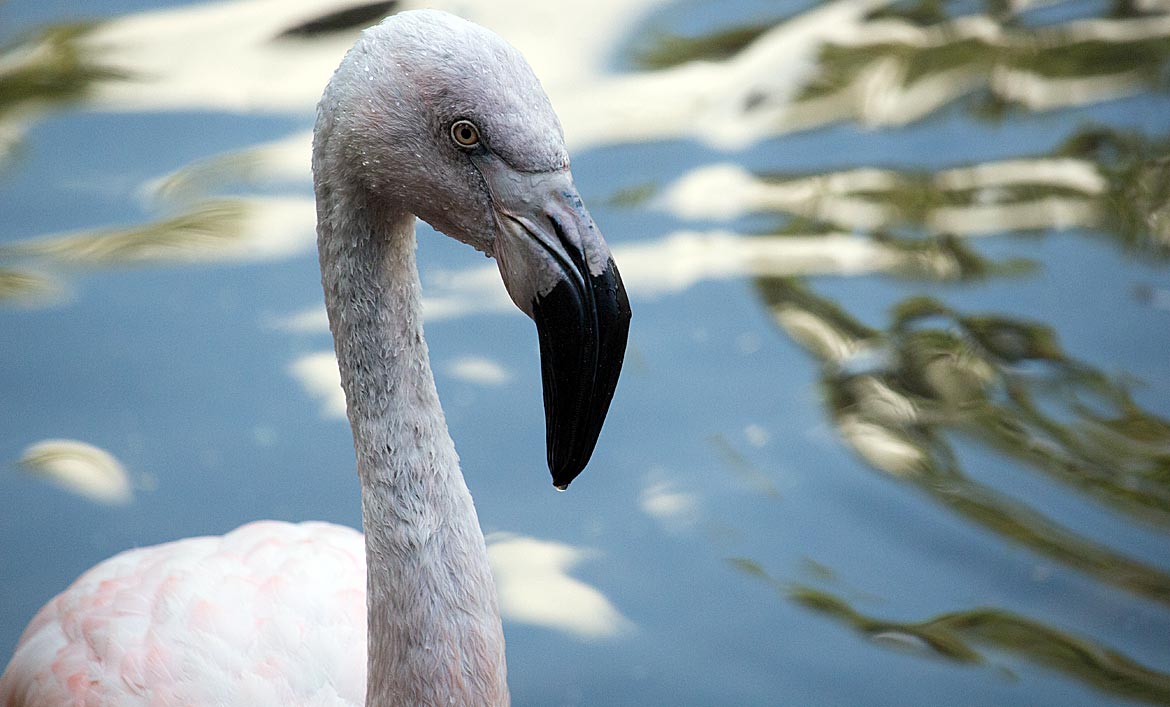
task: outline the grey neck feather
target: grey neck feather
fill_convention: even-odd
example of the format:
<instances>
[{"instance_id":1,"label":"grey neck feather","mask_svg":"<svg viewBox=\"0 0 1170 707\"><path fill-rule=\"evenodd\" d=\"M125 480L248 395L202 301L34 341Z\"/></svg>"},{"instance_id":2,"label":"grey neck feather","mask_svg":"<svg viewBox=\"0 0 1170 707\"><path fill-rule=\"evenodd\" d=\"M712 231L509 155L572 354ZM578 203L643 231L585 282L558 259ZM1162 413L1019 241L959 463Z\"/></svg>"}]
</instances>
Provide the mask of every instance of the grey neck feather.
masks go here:
<instances>
[{"instance_id":1,"label":"grey neck feather","mask_svg":"<svg viewBox=\"0 0 1170 707\"><path fill-rule=\"evenodd\" d=\"M319 196L318 244L325 298L352 429L361 484L368 573L368 656L367 705L507 705L508 700L502 629L483 537L438 400L420 317L420 287L415 258L414 216L408 213L386 214L362 204L340 203L327 191Z\"/></svg>"}]
</instances>

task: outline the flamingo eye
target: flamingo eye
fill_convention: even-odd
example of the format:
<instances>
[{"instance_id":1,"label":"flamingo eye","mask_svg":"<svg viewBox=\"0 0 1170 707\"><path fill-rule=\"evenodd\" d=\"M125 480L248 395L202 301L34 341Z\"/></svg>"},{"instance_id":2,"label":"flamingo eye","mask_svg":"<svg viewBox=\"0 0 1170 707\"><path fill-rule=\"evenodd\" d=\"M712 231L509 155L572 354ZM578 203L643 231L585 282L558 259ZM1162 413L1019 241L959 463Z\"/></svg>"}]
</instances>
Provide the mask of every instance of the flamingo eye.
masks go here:
<instances>
[{"instance_id":1,"label":"flamingo eye","mask_svg":"<svg viewBox=\"0 0 1170 707\"><path fill-rule=\"evenodd\" d=\"M467 120L459 120L452 124L451 129L451 137L459 147L466 148L474 148L480 143L480 136L479 129L471 122Z\"/></svg>"}]
</instances>

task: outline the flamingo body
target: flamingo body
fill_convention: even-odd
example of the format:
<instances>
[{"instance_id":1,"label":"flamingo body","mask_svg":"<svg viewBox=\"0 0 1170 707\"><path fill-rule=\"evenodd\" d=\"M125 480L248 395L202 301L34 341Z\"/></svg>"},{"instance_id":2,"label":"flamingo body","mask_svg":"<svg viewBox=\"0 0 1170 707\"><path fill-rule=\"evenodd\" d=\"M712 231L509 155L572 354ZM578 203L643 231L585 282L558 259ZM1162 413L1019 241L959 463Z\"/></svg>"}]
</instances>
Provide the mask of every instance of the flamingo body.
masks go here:
<instances>
[{"instance_id":1,"label":"flamingo body","mask_svg":"<svg viewBox=\"0 0 1170 707\"><path fill-rule=\"evenodd\" d=\"M69 705L300 705L347 707L363 704L366 680L366 565L363 535L350 528L321 522L296 524L259 520L221 536L192 538L123 552L94 566L40 610L23 634L0 684L0 706L42 707Z\"/></svg>"}]
</instances>

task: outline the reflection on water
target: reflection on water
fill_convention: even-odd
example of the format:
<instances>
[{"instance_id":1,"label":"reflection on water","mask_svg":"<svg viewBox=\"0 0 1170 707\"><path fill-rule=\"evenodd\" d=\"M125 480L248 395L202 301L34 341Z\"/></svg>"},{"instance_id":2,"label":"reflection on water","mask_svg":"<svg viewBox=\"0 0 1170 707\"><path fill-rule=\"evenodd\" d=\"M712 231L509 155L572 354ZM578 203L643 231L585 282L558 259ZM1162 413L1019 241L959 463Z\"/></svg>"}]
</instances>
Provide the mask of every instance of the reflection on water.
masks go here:
<instances>
[{"instance_id":1,"label":"reflection on water","mask_svg":"<svg viewBox=\"0 0 1170 707\"><path fill-rule=\"evenodd\" d=\"M223 199L203 201L179 215L128 228L106 229L43 237L0 246L0 258L24 259L35 258L52 265L109 265L263 259L283 257L308 251L314 243L311 223L314 217L314 205L307 199L268 197L255 197L246 199Z\"/></svg>"},{"instance_id":2,"label":"reflection on water","mask_svg":"<svg viewBox=\"0 0 1170 707\"><path fill-rule=\"evenodd\" d=\"M1038 553L1160 602L1170 603L1170 573L1128 558L1066 528L1014 498L978 482L979 469L967 471L948 440L948 433L959 433L985 444L1137 520L1170 527L1170 423L1140 408L1123 387L1090 367L1065 356L1050 329L1039 324L992 316L963 316L930 299L916 298L900 304L888 332L877 332L854 321L839 307L818 297L794 280L759 280L757 290L774 314L777 323L821 361L826 405L843 441L870 465L907 481L947 508Z\"/></svg>"},{"instance_id":3,"label":"reflection on water","mask_svg":"<svg viewBox=\"0 0 1170 707\"><path fill-rule=\"evenodd\" d=\"M300 383L302 387L311 397L320 401L322 408L322 417L331 417L342 420L346 419L347 408L336 359L332 351L324 351L300 357L289 366L289 373Z\"/></svg>"},{"instance_id":4,"label":"reflection on water","mask_svg":"<svg viewBox=\"0 0 1170 707\"><path fill-rule=\"evenodd\" d=\"M315 17L283 31L277 38L287 38L291 37L308 38L328 33L365 27L376 23L384 17L393 13L399 3L395 0L384 0L356 5Z\"/></svg>"},{"instance_id":5,"label":"reflection on water","mask_svg":"<svg viewBox=\"0 0 1170 707\"><path fill-rule=\"evenodd\" d=\"M802 87L785 116L803 126L849 118L872 126L910 123L963 96L980 92L981 112L1002 114L1008 105L1037 110L1101 101L1164 86L1170 40L1170 17L1119 2L1109 17L1077 20L1037 29L1019 25L1020 12L1028 9L1026 4L1005 8L1001 2L985 2L984 13L953 11L944 2L926 0L895 4L876 2L830 3L842 9L847 6L858 20L823 30L825 39L814 78ZM740 26L693 38L662 33L643 44L634 61L643 67L661 69L697 61L725 61L757 50L775 36L800 33L795 26L815 15L815 10L781 22ZM769 96L761 92L743 103L745 113L767 104Z\"/></svg>"},{"instance_id":6,"label":"reflection on water","mask_svg":"<svg viewBox=\"0 0 1170 707\"><path fill-rule=\"evenodd\" d=\"M504 529L488 538L507 620L604 642L627 664L652 666L660 693L630 693L651 704L690 677L673 642L701 644L744 611L764 617L722 655L701 657L712 694L737 696L748 687L752 651L775 638L765 626L816 634L817 645L848 648L839 633L819 631L836 620L881 646L902 647L911 662L894 664L914 684L923 656L976 665L1006 654L1116 698L1170 704L1170 678L1144 657L1161 649L1130 639L1116 618L1167 624L1170 565L1116 538L1140 536L1163 548L1170 529L1170 421L1157 396L1069 332L1061 304L1029 302L1063 255L1101 246L1122 259L1099 289L1130 292L1150 328L1166 327L1170 235L1170 129L1163 96L1170 83L1170 7L1163 3L959 3L832 0L771 20L730 4L598 0L583 14L525 0L475 4L431 1L498 30L529 56L560 112L574 159L597 148L640 180L611 187L606 230L628 285L648 317L630 357L643 363L622 392L611 433L645 469L609 460L631 484L597 504L573 544L516 532L529 510L490 513ZM29 35L0 54L0 169L20 172L20 142L38 120L73 104L131 115L146 111L256 112L300 121L241 149L210 148L180 167L171 159L120 197L147 210L128 225L39 230L0 242L0 303L67 307L59 296L81 273L191 263L243 262L257 268L312 260L314 213L308 190L309 120L318 91L358 28L376 14L416 7L410 0L352 5L301 0L243 0L165 8L89 25L69 24ZM750 537L801 538L777 508L807 501L823 464L852 471L852 458L818 450L817 430L787 430L803 399L760 389L763 381L798 379L805 369L839 447L879 474L844 474L863 489L872 476L901 491L907 508L925 507L979 534L978 551L1001 559L1021 552L1088 584L1037 607L1029 586L1009 585L987 601L943 595L954 609L911 621L876 618L849 603L894 599L866 593L883 578L864 574L849 601L826 589L876 520L823 506L828 555L801 565L817 588L770 577L771 560L737 551ZM439 380L511 405L508 416L523 418L515 391L527 377L514 340L482 352L477 339L441 327L453 319L477 331L485 318L513 310L493 264L424 266L427 328L460 344L434 361ZM345 413L323 311L312 298L287 296L254 318L287 348L267 366L299 381L311 416L340 421ZM130 483L112 455L80 443L28 449L24 466L99 500L130 500ZM710 343L678 333L715 327L726 312L675 307L710 295L738 305L745 280L769 322L812 366L802 369L737 318L743 338L728 346L746 365L702 356ZM722 590L696 601L683 580L723 581L700 568L711 550L736 557L728 597L761 580L819 619L794 629L768 607L723 607ZM699 430L707 404L670 396L707 377L743 391L745 409L773 409L779 424L737 419ZM692 484L689 436L729 473ZM907 576L940 561L907 541L889 573ZM627 674L611 666L589 673L603 687L589 701L604 704ZM686 558L668 569L654 563L672 542L684 544ZM788 684L770 682L743 704L785 697ZM960 585L990 567L972 559L950 579ZM893 289L888 316L874 315L870 296ZM539 680L518 662L511 669L519 691ZM638 511L653 521L653 533L623 523ZM1082 520L1081 512L1107 517L1113 534ZM935 599L926 588L908 587L914 605ZM829 294L854 275L850 290L857 299ZM938 694L963 692L943 675ZM626 72L609 68L622 56L634 58ZM677 14L703 30L678 30ZM809 466L807 479L778 471ZM1164 396L1166 379L1149 383Z\"/></svg>"},{"instance_id":7,"label":"reflection on water","mask_svg":"<svg viewBox=\"0 0 1170 707\"><path fill-rule=\"evenodd\" d=\"M512 377L507 370L499 363L491 359L480 356L464 356L446 363L443 367L453 378L483 386L494 387L509 383Z\"/></svg>"},{"instance_id":8,"label":"reflection on water","mask_svg":"<svg viewBox=\"0 0 1170 707\"><path fill-rule=\"evenodd\" d=\"M18 462L26 472L40 476L68 490L100 503L111 504L125 504L133 500L133 492L128 473L119 461L107 451L83 442L57 439L41 441L26 448Z\"/></svg>"},{"instance_id":9,"label":"reflection on water","mask_svg":"<svg viewBox=\"0 0 1170 707\"><path fill-rule=\"evenodd\" d=\"M40 273L32 272L0 267L0 303L29 302L43 301L60 290L55 283L53 279Z\"/></svg>"},{"instance_id":10,"label":"reflection on water","mask_svg":"<svg viewBox=\"0 0 1170 707\"><path fill-rule=\"evenodd\" d=\"M1132 558L1005 491L980 480L985 471L963 451L973 441L1047 477L1144 527L1170 529L1170 422L1136 403L1127 384L1063 351L1056 331L1042 323L998 314L967 315L931 297L913 296L895 305L888 326L875 330L797 277L757 276L756 291L781 329L819 362L826 411L842 441L869 465L903 481L952 513L1053 561L1161 604L1170 603L1170 572ZM728 220L765 213L779 218L778 233L861 231L884 248L881 269L911 279L968 281L1025 275L1035 269L1023 261L991 262L963 243L963 237L1081 229L1103 233L1125 250L1161 260L1169 253L1170 139L1104 126L1083 127L1046 155L1026 155L931 172L867 167L809 175L755 172L731 162L695 168L650 200L655 207L686 219ZM826 43L815 71L790 105L788 130L848 118L871 126L910 124L969 94L967 109L1004 118L1007 105L1040 111L1170 86L1170 19L1119 6L1113 18L1076 21L1036 31L1014 26L1014 12L997 5L986 15L951 17L942 3L929 2L882 8ZM849 624L865 635L905 645L919 643L932 653L963 662L983 660L974 643L1015 654L1119 696L1159 703L1170 703L1170 677L1102 646L1010 612L992 609L956 612L918 623L884 621L860 614L841 599L821 590L784 586L751 560L737 559L735 567L773 583L791 600ZM739 27L691 39L663 36L637 59L642 66L665 68L693 60L725 60L780 31L771 25ZM745 468L742 459L730 459L729 468Z\"/></svg>"},{"instance_id":11,"label":"reflection on water","mask_svg":"<svg viewBox=\"0 0 1170 707\"><path fill-rule=\"evenodd\" d=\"M1170 250L1170 163L1164 155L1170 147L1170 138L1149 139L1140 135L1101 127L1080 130L1048 156L995 161L931 173L865 168L812 176L754 175L732 163L696 169L667 187L655 201L662 209L690 219L727 219L758 212L773 212L846 229L873 231L880 238L890 229L929 234L971 236L1054 229L1101 228L1127 247L1145 249L1164 257Z\"/></svg>"},{"instance_id":12,"label":"reflection on water","mask_svg":"<svg viewBox=\"0 0 1170 707\"><path fill-rule=\"evenodd\" d=\"M979 650L981 646L1033 662L1068 675L1106 693L1157 704L1170 703L1170 674L1151 669L1115 651L1019 615L990 608L952 612L917 622L892 621L861 613L840 597L829 592L802 585L787 586L771 577L755 562L740 557L730 560L733 567L747 575L770 583L783 596L806 608L837 620L879 645L962 663L985 663L989 657Z\"/></svg>"},{"instance_id":13,"label":"reflection on water","mask_svg":"<svg viewBox=\"0 0 1170 707\"><path fill-rule=\"evenodd\" d=\"M86 97L98 83L128 79L127 72L105 65L100 57L101 52L84 44L83 40L92 30L92 24L72 23L50 27L16 44L0 48L0 168L11 157L29 123L47 111Z\"/></svg>"},{"instance_id":14,"label":"reflection on water","mask_svg":"<svg viewBox=\"0 0 1170 707\"><path fill-rule=\"evenodd\" d=\"M640 507L643 512L654 519L673 532L682 532L693 526L698 515L699 500L696 495L677 489L672 482L667 479L664 471L660 469L653 476L649 486L643 489L640 498Z\"/></svg>"},{"instance_id":15,"label":"reflection on water","mask_svg":"<svg viewBox=\"0 0 1170 707\"><path fill-rule=\"evenodd\" d=\"M501 612L505 619L554 628L587 640L610 638L634 629L633 625L615 608L607 597L595 588L571 576L568 571L597 553L560 543L502 533L492 533L487 536L489 558L498 587Z\"/></svg>"}]
</instances>

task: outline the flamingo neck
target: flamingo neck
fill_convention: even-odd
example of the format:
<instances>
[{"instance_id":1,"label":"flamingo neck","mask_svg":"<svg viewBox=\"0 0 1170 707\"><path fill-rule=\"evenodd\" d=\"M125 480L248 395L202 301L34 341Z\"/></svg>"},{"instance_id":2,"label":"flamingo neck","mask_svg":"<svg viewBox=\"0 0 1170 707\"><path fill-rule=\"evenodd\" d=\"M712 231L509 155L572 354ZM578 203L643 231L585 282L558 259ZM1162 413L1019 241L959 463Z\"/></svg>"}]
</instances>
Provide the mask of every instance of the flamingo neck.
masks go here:
<instances>
[{"instance_id":1,"label":"flamingo neck","mask_svg":"<svg viewBox=\"0 0 1170 707\"><path fill-rule=\"evenodd\" d=\"M361 487L367 563L368 652L366 705L471 704L496 705L508 703L502 627L482 533L438 399L420 316L420 286L415 257L414 216L406 213L388 215L367 207L332 208L327 197L317 233L325 298L353 434Z\"/></svg>"}]
</instances>

